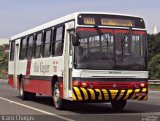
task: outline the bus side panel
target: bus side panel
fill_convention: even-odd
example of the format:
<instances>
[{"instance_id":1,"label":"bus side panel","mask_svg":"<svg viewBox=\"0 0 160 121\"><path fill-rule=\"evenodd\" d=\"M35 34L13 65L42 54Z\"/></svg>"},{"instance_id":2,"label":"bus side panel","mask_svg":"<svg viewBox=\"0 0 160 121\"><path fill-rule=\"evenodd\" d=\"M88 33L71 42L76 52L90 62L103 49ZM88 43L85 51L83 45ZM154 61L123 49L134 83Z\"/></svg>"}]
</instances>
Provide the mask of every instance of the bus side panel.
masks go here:
<instances>
[{"instance_id":1,"label":"bus side panel","mask_svg":"<svg viewBox=\"0 0 160 121\"><path fill-rule=\"evenodd\" d=\"M63 81L64 80L60 81L60 95L61 93L60 97L63 99L64 99L64 95L63 92L64 94L63 87Z\"/></svg>"},{"instance_id":2,"label":"bus side panel","mask_svg":"<svg viewBox=\"0 0 160 121\"><path fill-rule=\"evenodd\" d=\"M14 88L14 81L13 77L14 71L14 61L9 61L8 66L8 83L10 86Z\"/></svg>"},{"instance_id":3,"label":"bus side panel","mask_svg":"<svg viewBox=\"0 0 160 121\"><path fill-rule=\"evenodd\" d=\"M32 78L30 79L28 84L28 86L26 82L25 87L25 89L26 91L40 93L45 95L52 96L52 81L58 81L60 82L60 86L61 96L63 99L63 56L58 56L56 57L51 57L36 59L32 59L30 71L30 75L27 75ZM58 77L58 80L52 80L53 75ZM33 76L34 79L32 79Z\"/></svg>"},{"instance_id":4,"label":"bus side panel","mask_svg":"<svg viewBox=\"0 0 160 121\"><path fill-rule=\"evenodd\" d=\"M52 90L51 81L49 80L25 80L24 85L24 90L28 92L38 93L43 94L48 96L52 96ZM63 81L60 81L60 91L61 95L60 95L62 99L64 98L63 95Z\"/></svg>"},{"instance_id":5,"label":"bus side panel","mask_svg":"<svg viewBox=\"0 0 160 121\"><path fill-rule=\"evenodd\" d=\"M51 96L52 92L51 94L51 81L47 80L25 80L24 85L24 90L28 92L38 93L43 94L49 96Z\"/></svg>"},{"instance_id":6,"label":"bus side panel","mask_svg":"<svg viewBox=\"0 0 160 121\"><path fill-rule=\"evenodd\" d=\"M13 76L11 77L12 76L8 77L8 84L12 87L14 88Z\"/></svg>"}]
</instances>

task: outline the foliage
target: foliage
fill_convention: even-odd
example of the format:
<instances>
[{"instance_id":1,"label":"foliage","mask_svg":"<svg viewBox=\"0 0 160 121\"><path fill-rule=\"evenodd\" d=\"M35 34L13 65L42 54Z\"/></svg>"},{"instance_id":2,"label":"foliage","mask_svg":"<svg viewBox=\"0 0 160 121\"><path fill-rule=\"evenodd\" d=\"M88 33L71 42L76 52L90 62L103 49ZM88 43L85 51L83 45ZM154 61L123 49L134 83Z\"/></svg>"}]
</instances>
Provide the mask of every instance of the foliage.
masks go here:
<instances>
[{"instance_id":1,"label":"foliage","mask_svg":"<svg viewBox=\"0 0 160 121\"><path fill-rule=\"evenodd\" d=\"M6 78L6 74L8 70L8 53L5 53L3 50L3 46L0 46L0 78Z\"/></svg>"},{"instance_id":2,"label":"foliage","mask_svg":"<svg viewBox=\"0 0 160 121\"><path fill-rule=\"evenodd\" d=\"M148 34L148 48L149 56L149 60L157 54L159 54L160 52L160 33L156 35L150 34L152 35Z\"/></svg>"},{"instance_id":3,"label":"foliage","mask_svg":"<svg viewBox=\"0 0 160 121\"><path fill-rule=\"evenodd\" d=\"M152 58L148 65L148 68L150 72L150 78L153 79L160 79L160 54L158 54L153 57Z\"/></svg>"},{"instance_id":4,"label":"foliage","mask_svg":"<svg viewBox=\"0 0 160 121\"><path fill-rule=\"evenodd\" d=\"M153 84L149 84L149 89L153 90L160 91L160 85L156 84L158 85Z\"/></svg>"},{"instance_id":5,"label":"foliage","mask_svg":"<svg viewBox=\"0 0 160 121\"><path fill-rule=\"evenodd\" d=\"M155 35L151 34L153 35L148 34L148 50L149 54L148 54L149 56L149 60L148 58L149 62L148 65L148 69L150 73L150 78L153 79L160 79L160 33L156 34L158 35Z\"/></svg>"}]
</instances>

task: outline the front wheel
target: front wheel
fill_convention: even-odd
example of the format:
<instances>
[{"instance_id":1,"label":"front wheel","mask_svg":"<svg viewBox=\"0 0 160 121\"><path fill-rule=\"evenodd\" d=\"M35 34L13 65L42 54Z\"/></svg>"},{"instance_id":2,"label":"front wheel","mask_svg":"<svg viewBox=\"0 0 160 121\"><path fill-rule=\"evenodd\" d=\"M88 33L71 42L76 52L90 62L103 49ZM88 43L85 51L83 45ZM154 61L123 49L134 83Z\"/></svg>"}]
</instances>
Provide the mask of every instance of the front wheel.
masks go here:
<instances>
[{"instance_id":1,"label":"front wheel","mask_svg":"<svg viewBox=\"0 0 160 121\"><path fill-rule=\"evenodd\" d=\"M113 100L115 101L111 101L112 108L117 110L121 110L125 107L126 103L126 100L120 100L122 101L118 100Z\"/></svg>"},{"instance_id":2,"label":"front wheel","mask_svg":"<svg viewBox=\"0 0 160 121\"><path fill-rule=\"evenodd\" d=\"M65 108L65 100L61 99L60 94L61 96L60 88L60 86L59 82L56 82L54 86L53 93L53 99L54 105L56 109L61 110Z\"/></svg>"}]
</instances>

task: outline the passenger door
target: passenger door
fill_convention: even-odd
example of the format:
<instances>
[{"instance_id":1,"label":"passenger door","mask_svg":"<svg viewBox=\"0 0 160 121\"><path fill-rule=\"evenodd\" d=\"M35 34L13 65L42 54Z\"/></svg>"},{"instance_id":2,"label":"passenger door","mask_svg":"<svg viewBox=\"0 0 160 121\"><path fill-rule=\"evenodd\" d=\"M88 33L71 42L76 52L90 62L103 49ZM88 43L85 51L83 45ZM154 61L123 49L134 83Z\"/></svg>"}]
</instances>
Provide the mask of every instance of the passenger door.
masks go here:
<instances>
[{"instance_id":1,"label":"passenger door","mask_svg":"<svg viewBox=\"0 0 160 121\"><path fill-rule=\"evenodd\" d=\"M18 64L17 66L19 59L19 47L20 39L16 39L18 40L15 40L15 45L14 58L14 73L13 77L14 81L14 87L17 88L18 88L18 81L17 83L18 79L18 67L17 69Z\"/></svg>"},{"instance_id":2,"label":"passenger door","mask_svg":"<svg viewBox=\"0 0 160 121\"><path fill-rule=\"evenodd\" d=\"M64 64L63 79L63 87L64 93L63 91L64 99L68 100L71 100L72 98L72 57L70 55L71 47L72 49L71 42L71 36L69 36L73 33L74 25L74 21L70 22L69 22L65 24L65 31L64 46L65 44L64 49Z\"/></svg>"}]
</instances>

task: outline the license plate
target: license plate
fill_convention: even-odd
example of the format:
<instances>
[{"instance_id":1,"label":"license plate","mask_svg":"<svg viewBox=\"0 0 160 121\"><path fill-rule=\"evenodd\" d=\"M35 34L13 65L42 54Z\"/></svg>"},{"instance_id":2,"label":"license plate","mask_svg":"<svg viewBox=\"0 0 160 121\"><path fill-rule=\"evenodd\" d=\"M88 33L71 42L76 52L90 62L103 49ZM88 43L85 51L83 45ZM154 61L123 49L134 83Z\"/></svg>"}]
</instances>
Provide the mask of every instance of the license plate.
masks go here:
<instances>
[{"instance_id":1,"label":"license plate","mask_svg":"<svg viewBox=\"0 0 160 121\"><path fill-rule=\"evenodd\" d=\"M141 92L143 93L135 93L135 96L146 96L148 94Z\"/></svg>"}]
</instances>

